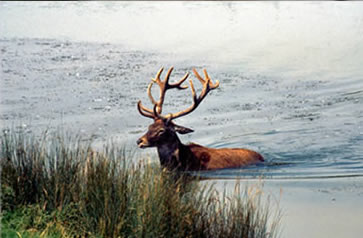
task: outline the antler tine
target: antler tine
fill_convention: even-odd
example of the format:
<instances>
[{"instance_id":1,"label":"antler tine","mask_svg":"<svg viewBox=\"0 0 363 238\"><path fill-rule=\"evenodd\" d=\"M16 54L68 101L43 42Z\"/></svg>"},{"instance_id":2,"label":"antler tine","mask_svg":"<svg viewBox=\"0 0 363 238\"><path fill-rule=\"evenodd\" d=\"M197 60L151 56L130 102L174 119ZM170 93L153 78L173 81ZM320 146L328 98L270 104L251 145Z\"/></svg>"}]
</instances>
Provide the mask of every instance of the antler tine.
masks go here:
<instances>
[{"instance_id":1,"label":"antler tine","mask_svg":"<svg viewBox=\"0 0 363 238\"><path fill-rule=\"evenodd\" d=\"M164 69L164 67L161 67L157 73L154 79L151 80L159 84L160 82L161 84L160 76Z\"/></svg>"},{"instance_id":2,"label":"antler tine","mask_svg":"<svg viewBox=\"0 0 363 238\"><path fill-rule=\"evenodd\" d=\"M212 89L214 89L218 87L219 86L219 82L217 79L215 84L212 83L210 78L206 70L207 69L203 69L203 70L205 77L209 83L209 87Z\"/></svg>"},{"instance_id":3,"label":"antler tine","mask_svg":"<svg viewBox=\"0 0 363 238\"><path fill-rule=\"evenodd\" d=\"M161 67L157 73L154 79L153 77L149 85L148 84L147 93L149 97L149 98L153 104L157 104L156 100L153 97L151 93L151 89L154 82L158 84L160 86L162 83L160 79L160 76L164 69L164 67Z\"/></svg>"},{"instance_id":4,"label":"antler tine","mask_svg":"<svg viewBox=\"0 0 363 238\"><path fill-rule=\"evenodd\" d=\"M145 107L141 104L141 100L139 101L138 102L137 106L139 113L140 111L140 114L146 117L148 117L154 119L155 117L154 112L149 109Z\"/></svg>"},{"instance_id":5,"label":"antler tine","mask_svg":"<svg viewBox=\"0 0 363 238\"><path fill-rule=\"evenodd\" d=\"M213 89L217 88L219 86L219 82L217 79L215 84L212 83L210 78L206 70L207 69L203 69L204 74L205 76L205 80L203 79L195 69L193 69L193 72L199 81L204 85L206 80L209 82L209 84L208 82L210 88Z\"/></svg>"},{"instance_id":6,"label":"antler tine","mask_svg":"<svg viewBox=\"0 0 363 238\"><path fill-rule=\"evenodd\" d=\"M202 71L204 71L205 79L204 79L199 75L195 69L193 69L193 71L195 75L203 85L203 88L201 93L197 98L194 86L191 79L189 82L190 82L193 100L193 104L188 108L182 111L173 114L169 114L166 118L174 119L188 114L195 110L198 106L203 100L210 91L218 87L219 85L219 81L217 81L214 85L211 81L205 69Z\"/></svg>"},{"instance_id":7,"label":"antler tine","mask_svg":"<svg viewBox=\"0 0 363 238\"><path fill-rule=\"evenodd\" d=\"M158 104L158 102L156 102L151 93L151 89L153 84L155 81L152 80L148 86L147 91L148 96L150 100L152 103L152 104L156 105L154 104Z\"/></svg>"},{"instance_id":8,"label":"antler tine","mask_svg":"<svg viewBox=\"0 0 363 238\"><path fill-rule=\"evenodd\" d=\"M166 75L163 83L164 85L168 85L169 80L171 73L172 72L174 68L172 67L170 67Z\"/></svg>"},{"instance_id":9,"label":"antler tine","mask_svg":"<svg viewBox=\"0 0 363 238\"><path fill-rule=\"evenodd\" d=\"M175 83L171 84L167 83L168 90L170 87L170 89L173 88L178 88L176 89L182 90L188 88L188 85L184 86L180 85L189 77L189 73L186 73L183 77L182 79Z\"/></svg>"},{"instance_id":10,"label":"antler tine","mask_svg":"<svg viewBox=\"0 0 363 238\"><path fill-rule=\"evenodd\" d=\"M205 81L199 74L194 67L192 70L196 77L201 83L202 84L206 83L205 82Z\"/></svg>"}]
</instances>

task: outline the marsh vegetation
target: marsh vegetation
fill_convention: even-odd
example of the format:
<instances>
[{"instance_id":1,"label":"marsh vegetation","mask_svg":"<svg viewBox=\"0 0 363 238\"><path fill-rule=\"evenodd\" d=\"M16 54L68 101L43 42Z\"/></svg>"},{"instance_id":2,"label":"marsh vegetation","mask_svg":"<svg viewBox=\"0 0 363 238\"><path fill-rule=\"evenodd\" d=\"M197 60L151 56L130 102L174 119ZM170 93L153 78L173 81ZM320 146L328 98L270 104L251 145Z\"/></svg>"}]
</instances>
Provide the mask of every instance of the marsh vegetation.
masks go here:
<instances>
[{"instance_id":1,"label":"marsh vegetation","mask_svg":"<svg viewBox=\"0 0 363 238\"><path fill-rule=\"evenodd\" d=\"M1 137L1 171L2 237L170 237L275 237L279 217L273 217L267 202L261 202L261 191L257 188L246 189L241 185L237 185L233 194L220 193L211 185L203 185L197 180L186 180L185 174L176 177L174 173L160 169L158 165L145 162L133 163L130 157L134 156L121 147L110 143L98 152L92 150L90 142L79 137L46 132L39 137L21 132L4 131Z\"/></svg>"}]
</instances>

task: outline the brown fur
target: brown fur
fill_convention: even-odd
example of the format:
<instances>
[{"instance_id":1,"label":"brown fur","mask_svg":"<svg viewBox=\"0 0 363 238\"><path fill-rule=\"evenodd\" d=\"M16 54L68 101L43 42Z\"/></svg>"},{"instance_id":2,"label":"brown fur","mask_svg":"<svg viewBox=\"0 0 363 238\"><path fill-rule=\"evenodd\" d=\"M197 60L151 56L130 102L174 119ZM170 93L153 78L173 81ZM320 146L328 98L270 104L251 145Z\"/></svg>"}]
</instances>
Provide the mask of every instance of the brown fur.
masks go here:
<instances>
[{"instance_id":1,"label":"brown fur","mask_svg":"<svg viewBox=\"0 0 363 238\"><path fill-rule=\"evenodd\" d=\"M202 168L208 170L220 169L225 168L241 167L259 163L264 161L262 156L256 152L250 150L237 148L224 148L218 149L210 148L202 146L196 144L188 145L195 158L199 160Z\"/></svg>"}]
</instances>

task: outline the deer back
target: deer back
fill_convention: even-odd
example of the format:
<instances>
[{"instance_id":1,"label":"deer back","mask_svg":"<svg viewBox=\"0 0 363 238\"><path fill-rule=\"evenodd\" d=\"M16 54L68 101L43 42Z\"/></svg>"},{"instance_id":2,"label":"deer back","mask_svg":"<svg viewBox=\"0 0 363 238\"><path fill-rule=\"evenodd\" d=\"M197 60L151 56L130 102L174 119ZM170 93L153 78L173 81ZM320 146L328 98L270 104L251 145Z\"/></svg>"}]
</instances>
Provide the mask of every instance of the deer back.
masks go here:
<instances>
[{"instance_id":1,"label":"deer back","mask_svg":"<svg viewBox=\"0 0 363 238\"><path fill-rule=\"evenodd\" d=\"M226 168L241 167L253 164L256 164L264 161L263 157L258 153L251 150L238 148L227 148L217 149L205 147L197 144L192 144L188 145L190 150L193 155L194 159L198 160L200 164L200 168L206 170L210 170Z\"/></svg>"}]
</instances>

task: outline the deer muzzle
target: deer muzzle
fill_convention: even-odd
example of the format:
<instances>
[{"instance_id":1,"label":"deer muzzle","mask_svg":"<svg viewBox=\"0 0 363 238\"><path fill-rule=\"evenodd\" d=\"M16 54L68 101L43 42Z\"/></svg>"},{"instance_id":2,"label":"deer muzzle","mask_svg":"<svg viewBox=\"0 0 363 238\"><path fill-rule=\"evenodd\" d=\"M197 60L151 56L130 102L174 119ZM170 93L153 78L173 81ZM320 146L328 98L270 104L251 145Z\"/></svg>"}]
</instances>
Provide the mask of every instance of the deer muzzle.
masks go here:
<instances>
[{"instance_id":1,"label":"deer muzzle","mask_svg":"<svg viewBox=\"0 0 363 238\"><path fill-rule=\"evenodd\" d=\"M149 144L147 140L143 137L142 137L137 140L137 144L139 148L145 148L149 146Z\"/></svg>"}]
</instances>

